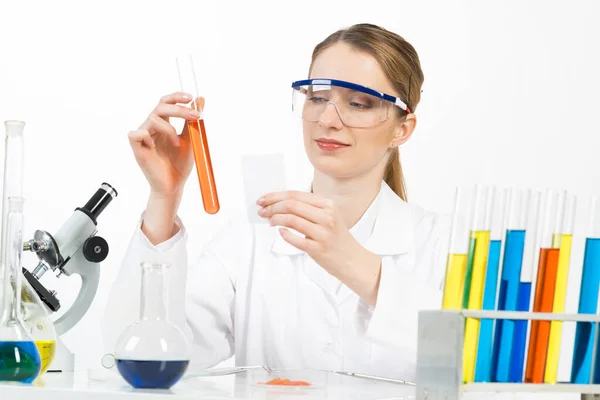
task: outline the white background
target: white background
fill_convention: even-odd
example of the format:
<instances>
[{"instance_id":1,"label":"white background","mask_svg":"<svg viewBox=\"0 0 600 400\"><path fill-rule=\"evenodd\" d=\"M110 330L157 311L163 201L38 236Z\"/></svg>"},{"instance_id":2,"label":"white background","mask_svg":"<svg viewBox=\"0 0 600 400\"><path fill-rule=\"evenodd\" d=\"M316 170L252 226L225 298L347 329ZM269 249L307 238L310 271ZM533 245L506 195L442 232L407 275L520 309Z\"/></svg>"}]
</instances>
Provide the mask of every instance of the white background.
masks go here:
<instances>
[{"instance_id":1,"label":"white background","mask_svg":"<svg viewBox=\"0 0 600 400\"><path fill-rule=\"evenodd\" d=\"M99 320L107 293L146 200L148 187L130 151L126 133L137 128L162 95L179 89L173 56L182 52L194 53L199 69L201 94L207 97L206 124L222 209L215 217L204 213L197 180L192 173L179 212L190 232L189 257L195 259L202 246L225 221L245 209L239 160L242 153L284 151L290 185L304 184L311 174L311 167L304 155L298 126L290 117L291 81L305 78L313 47L334 30L360 22L376 23L403 36L418 50L425 76L416 133L401 151L410 200L435 211L451 211L455 185L481 182L537 188L564 187L580 197L568 310L576 312L583 239L585 234L587 195L600 193L598 109L600 105L599 3L591 1L359 1L190 1L1 1L0 6L0 120L19 119L26 120L26 233L39 229L56 232L77 206L82 206L104 180L117 188L119 195L99 219L99 229L112 248L103 266L100 291L88 315L62 339L77 355L77 364L96 367L101 354ZM78 277L56 279L48 273L42 282L57 290L66 310L79 288ZM568 375L569 360L563 360L560 373ZM572 336L565 334L565 347L572 350ZM36 260L29 255L28 266L33 268Z\"/></svg>"}]
</instances>

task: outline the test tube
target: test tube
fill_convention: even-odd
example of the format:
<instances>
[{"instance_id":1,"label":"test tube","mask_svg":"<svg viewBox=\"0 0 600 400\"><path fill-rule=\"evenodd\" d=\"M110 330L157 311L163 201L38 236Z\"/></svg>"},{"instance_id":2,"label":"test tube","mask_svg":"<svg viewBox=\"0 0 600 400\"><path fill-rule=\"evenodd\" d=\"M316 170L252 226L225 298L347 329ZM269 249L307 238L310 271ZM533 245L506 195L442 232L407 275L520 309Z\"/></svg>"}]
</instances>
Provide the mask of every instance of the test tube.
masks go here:
<instances>
[{"instance_id":1,"label":"test tube","mask_svg":"<svg viewBox=\"0 0 600 400\"><path fill-rule=\"evenodd\" d=\"M560 249L553 246L561 242L556 237L556 227L561 226L564 213L565 198L566 194L564 190L557 190L549 189L546 193L546 199L544 213L544 220L539 247L539 257L533 305L533 312L552 312L558 267ZM525 383L543 383L547 358L550 329L550 321L538 320L532 320L525 375Z\"/></svg>"},{"instance_id":2,"label":"test tube","mask_svg":"<svg viewBox=\"0 0 600 400\"><path fill-rule=\"evenodd\" d=\"M517 311L520 276L523 262L526 237L535 236L535 215L532 210L536 212L539 200L539 193L533 192L528 188L509 188L507 209L508 213L504 246L503 250L502 267L499 291L498 292L497 309L501 311ZM492 365L492 380L499 382L510 382L510 377L514 334L516 324L515 320L500 319L496 321ZM531 229L532 222L534 225L532 234Z\"/></svg>"},{"instance_id":3,"label":"test tube","mask_svg":"<svg viewBox=\"0 0 600 400\"><path fill-rule=\"evenodd\" d=\"M527 214L526 231L523 254L522 267L518 284L517 305L516 310L526 312L531 310L530 302L533 278L538 261L540 237L543 220L541 217L542 208L541 203L542 194L534 190L531 195L531 200L527 208ZM524 373L525 355L528 340L527 333L529 324L527 320L517 320L514 325L514 332L511 352L509 353L510 361L509 373L508 378L509 382L522 382Z\"/></svg>"},{"instance_id":4,"label":"test tube","mask_svg":"<svg viewBox=\"0 0 600 400\"><path fill-rule=\"evenodd\" d=\"M498 280L502 256L502 247L505 227L507 226L507 205L508 189L501 191L496 191L496 196L494 202L492 218L489 251L485 280L485 285L482 310L494 310L496 306L498 287ZM494 319L482 319L480 327L476 361L475 376L475 382L491 382L492 377L493 334Z\"/></svg>"},{"instance_id":5,"label":"test tube","mask_svg":"<svg viewBox=\"0 0 600 400\"><path fill-rule=\"evenodd\" d=\"M559 250L559 256L556 283L552 313L563 313L565 309L566 296L571 254L571 249L576 211L577 197L568 193L566 198L565 209L565 213L560 231L560 239L553 243ZM556 320L550 322L550 332L547 359L544 380L545 383L557 383L558 370L560 355L560 344L562 337L563 322Z\"/></svg>"},{"instance_id":6,"label":"test tube","mask_svg":"<svg viewBox=\"0 0 600 400\"><path fill-rule=\"evenodd\" d=\"M200 98L198 88L194 63L191 55L176 57L177 66L181 88L181 91L191 94L193 97L189 107L199 112L200 116L198 120L187 120L186 123L192 147L204 208L207 213L211 214L215 214L219 211L220 207L207 138L204 121L204 100Z\"/></svg>"},{"instance_id":7,"label":"test tube","mask_svg":"<svg viewBox=\"0 0 600 400\"><path fill-rule=\"evenodd\" d=\"M481 310L483 303L483 296L486 270L489 252L491 221L495 190L494 186L476 185L471 228L469 239L469 250L467 260L467 270L463 303L463 307L472 310ZM465 328L464 339L463 378L465 383L474 381L475 375L475 365L480 323L480 318L467 318Z\"/></svg>"},{"instance_id":8,"label":"test tube","mask_svg":"<svg viewBox=\"0 0 600 400\"><path fill-rule=\"evenodd\" d=\"M458 310L462 308L469 239L469 230L468 223L470 202L472 195L472 190L464 186L457 186L455 192L454 209L450 234L444 287L443 294L442 308Z\"/></svg>"},{"instance_id":9,"label":"test tube","mask_svg":"<svg viewBox=\"0 0 600 400\"><path fill-rule=\"evenodd\" d=\"M596 314L598 309L598 294L600 279L600 197L594 196L590 197L589 219L590 223L586 237L578 309L578 313L585 314ZM584 384L590 383L590 378L594 339L596 335L596 324L589 322L577 322L572 365L571 378L571 383ZM596 364L595 370L597 375L600 370ZM593 379L597 381L597 376Z\"/></svg>"},{"instance_id":10,"label":"test tube","mask_svg":"<svg viewBox=\"0 0 600 400\"><path fill-rule=\"evenodd\" d=\"M599 345L600 345L599 338L599 334L600 322L594 322L594 331L592 349L592 354L591 369L590 373L589 380L592 384L598 384L600 381L599 359L598 358L600 350ZM597 310L600 309L600 291L599 293L599 300L596 307Z\"/></svg>"}]
</instances>

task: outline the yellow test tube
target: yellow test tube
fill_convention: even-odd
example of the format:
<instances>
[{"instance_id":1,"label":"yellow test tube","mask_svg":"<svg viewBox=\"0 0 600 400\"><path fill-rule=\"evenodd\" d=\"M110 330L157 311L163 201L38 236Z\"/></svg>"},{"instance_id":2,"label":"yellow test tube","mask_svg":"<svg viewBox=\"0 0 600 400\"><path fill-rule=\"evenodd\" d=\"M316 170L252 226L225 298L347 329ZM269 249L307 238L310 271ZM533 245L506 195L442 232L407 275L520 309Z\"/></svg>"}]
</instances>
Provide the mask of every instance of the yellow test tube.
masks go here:
<instances>
[{"instance_id":1,"label":"yellow test tube","mask_svg":"<svg viewBox=\"0 0 600 400\"><path fill-rule=\"evenodd\" d=\"M495 186L476 185L469 245L469 251L467 259L467 272L463 302L463 307L472 310L482 310L485 280L489 250L491 224L495 194ZM475 368L480 326L480 318L467 318L465 327L463 357L463 378L465 383L473 382L475 377Z\"/></svg>"},{"instance_id":2,"label":"yellow test tube","mask_svg":"<svg viewBox=\"0 0 600 400\"><path fill-rule=\"evenodd\" d=\"M468 219L469 211L469 203L471 191L463 186L457 186L455 193L454 208L449 241L447 261L443 293L442 309L449 309L458 310L462 308L469 239Z\"/></svg>"},{"instance_id":3,"label":"yellow test tube","mask_svg":"<svg viewBox=\"0 0 600 400\"><path fill-rule=\"evenodd\" d=\"M566 294L570 262L572 241L576 211L577 197L571 194L567 194L565 212L561 228L558 234L553 235L553 248L559 248L559 255L556 282L552 313L563 313L565 309ZM562 337L563 324L562 321L551 321L547 358L544 380L545 383L557 383L557 379L560 353L560 344Z\"/></svg>"}]
</instances>

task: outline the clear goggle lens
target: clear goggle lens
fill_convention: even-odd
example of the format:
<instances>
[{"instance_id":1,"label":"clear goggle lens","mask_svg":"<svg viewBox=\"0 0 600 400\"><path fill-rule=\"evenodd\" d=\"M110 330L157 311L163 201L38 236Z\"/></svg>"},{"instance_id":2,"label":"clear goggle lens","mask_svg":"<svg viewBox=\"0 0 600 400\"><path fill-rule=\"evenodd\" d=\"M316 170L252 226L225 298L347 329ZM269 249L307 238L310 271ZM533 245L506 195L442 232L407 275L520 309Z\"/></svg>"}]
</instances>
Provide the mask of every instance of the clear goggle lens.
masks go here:
<instances>
[{"instance_id":1,"label":"clear goggle lens","mask_svg":"<svg viewBox=\"0 0 600 400\"><path fill-rule=\"evenodd\" d=\"M293 87L292 110L297 117L309 122L317 122L323 117L327 118L327 113L337 113L337 115L346 126L364 128L373 127L387 120L390 116L394 107L392 103L370 94L342 87L326 84L310 84Z\"/></svg>"}]
</instances>

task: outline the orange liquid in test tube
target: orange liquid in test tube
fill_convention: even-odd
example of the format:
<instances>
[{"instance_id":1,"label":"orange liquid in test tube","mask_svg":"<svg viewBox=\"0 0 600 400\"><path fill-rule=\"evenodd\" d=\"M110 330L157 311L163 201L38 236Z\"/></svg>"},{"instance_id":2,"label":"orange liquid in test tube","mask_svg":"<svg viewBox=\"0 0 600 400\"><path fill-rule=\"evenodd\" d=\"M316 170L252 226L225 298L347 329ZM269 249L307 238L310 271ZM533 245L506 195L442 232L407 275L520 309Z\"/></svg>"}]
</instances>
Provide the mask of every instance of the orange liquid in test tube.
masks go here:
<instances>
[{"instance_id":1,"label":"orange liquid in test tube","mask_svg":"<svg viewBox=\"0 0 600 400\"><path fill-rule=\"evenodd\" d=\"M187 125L192 146L199 183L205 211L210 214L216 214L220 208L210 155L204 122L204 119L192 121L188 120Z\"/></svg>"},{"instance_id":2,"label":"orange liquid in test tube","mask_svg":"<svg viewBox=\"0 0 600 400\"><path fill-rule=\"evenodd\" d=\"M540 256L537 279L534 302L533 311L551 313L552 311L559 256L559 249L553 248L545 248L540 250ZM525 383L543 383L544 378L551 322L540 320L533 320L532 324L525 377Z\"/></svg>"},{"instance_id":3,"label":"orange liquid in test tube","mask_svg":"<svg viewBox=\"0 0 600 400\"><path fill-rule=\"evenodd\" d=\"M200 188L205 211L210 214L215 214L219 211L220 207L215 181L207 138L203 115L204 107L204 98L199 95L198 86L196 78L196 74L192 57L190 55L177 57L177 63L178 75L182 92L192 94L194 98L189 107L199 112L201 117L197 120L188 120L186 122L191 144Z\"/></svg>"}]
</instances>

